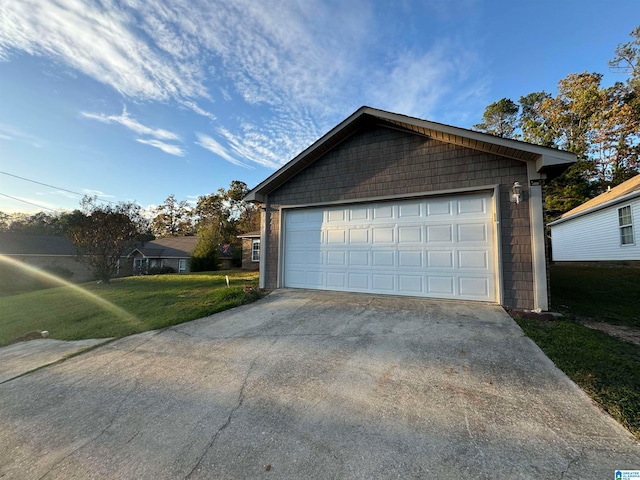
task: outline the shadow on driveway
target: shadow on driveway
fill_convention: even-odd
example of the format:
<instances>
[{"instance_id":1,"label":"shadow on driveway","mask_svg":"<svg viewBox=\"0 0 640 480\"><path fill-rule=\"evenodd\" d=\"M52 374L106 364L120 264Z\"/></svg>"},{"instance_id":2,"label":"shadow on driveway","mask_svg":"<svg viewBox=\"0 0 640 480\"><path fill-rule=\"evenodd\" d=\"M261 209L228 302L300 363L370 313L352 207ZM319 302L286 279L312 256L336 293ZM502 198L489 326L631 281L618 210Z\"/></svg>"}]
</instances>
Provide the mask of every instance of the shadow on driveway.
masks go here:
<instances>
[{"instance_id":1,"label":"shadow on driveway","mask_svg":"<svg viewBox=\"0 0 640 480\"><path fill-rule=\"evenodd\" d=\"M278 290L259 302L161 331L149 332L115 341L87 353L0 385L0 478L327 478L480 478L591 479L612 478L616 469L640 469L640 447L627 431L593 405L590 399L547 359L500 307L487 304L299 290Z\"/></svg>"}]
</instances>

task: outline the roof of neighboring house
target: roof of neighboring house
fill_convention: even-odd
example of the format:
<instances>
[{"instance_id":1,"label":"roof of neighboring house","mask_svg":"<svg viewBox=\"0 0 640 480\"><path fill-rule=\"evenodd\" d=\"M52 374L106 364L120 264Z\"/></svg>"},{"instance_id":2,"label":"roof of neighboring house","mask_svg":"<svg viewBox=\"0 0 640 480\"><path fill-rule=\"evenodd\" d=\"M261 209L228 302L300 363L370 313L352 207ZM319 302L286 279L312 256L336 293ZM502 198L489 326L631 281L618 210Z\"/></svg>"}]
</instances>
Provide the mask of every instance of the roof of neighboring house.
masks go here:
<instances>
[{"instance_id":1,"label":"roof of neighboring house","mask_svg":"<svg viewBox=\"0 0 640 480\"><path fill-rule=\"evenodd\" d=\"M0 233L0 254L7 255L29 255L52 256L68 256L76 255L77 251L74 245L68 237L48 235L39 235L12 233Z\"/></svg>"},{"instance_id":2,"label":"roof of neighboring house","mask_svg":"<svg viewBox=\"0 0 640 480\"><path fill-rule=\"evenodd\" d=\"M140 246L135 248L129 255L137 251L147 258L187 258L191 257L196 246L201 238L197 236L187 236L183 237L173 237L161 238L147 242Z\"/></svg>"},{"instance_id":3,"label":"roof of neighboring house","mask_svg":"<svg viewBox=\"0 0 640 480\"><path fill-rule=\"evenodd\" d=\"M260 238L261 234L261 233L258 229L257 231L253 231L242 234L237 236L237 238Z\"/></svg>"},{"instance_id":4,"label":"roof of neighboring house","mask_svg":"<svg viewBox=\"0 0 640 480\"><path fill-rule=\"evenodd\" d=\"M575 154L568 152L511 139L503 138L475 131L424 120L369 107L363 106L249 192L244 199L248 201L264 202L264 196L279 187L349 137L367 126L379 125L414 133L419 135L485 152L523 161L535 162L536 170L541 171L554 166L571 164L577 160Z\"/></svg>"},{"instance_id":5,"label":"roof of neighboring house","mask_svg":"<svg viewBox=\"0 0 640 480\"><path fill-rule=\"evenodd\" d=\"M234 248L230 243L224 243L218 245L218 255L219 259L226 259L233 258Z\"/></svg>"},{"instance_id":6,"label":"roof of neighboring house","mask_svg":"<svg viewBox=\"0 0 640 480\"><path fill-rule=\"evenodd\" d=\"M548 225L554 225L576 217L582 216L607 207L613 205L627 201L640 195L640 175L637 175L632 178L584 203L562 215L561 218Z\"/></svg>"}]
</instances>

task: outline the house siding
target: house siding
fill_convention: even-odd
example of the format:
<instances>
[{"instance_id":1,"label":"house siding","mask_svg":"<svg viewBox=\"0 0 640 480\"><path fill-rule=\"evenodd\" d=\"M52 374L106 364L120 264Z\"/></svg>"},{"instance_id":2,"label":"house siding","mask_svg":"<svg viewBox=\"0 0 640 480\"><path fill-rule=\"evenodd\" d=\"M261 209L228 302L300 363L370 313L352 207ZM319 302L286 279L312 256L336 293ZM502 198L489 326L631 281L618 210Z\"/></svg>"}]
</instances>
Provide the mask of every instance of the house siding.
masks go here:
<instances>
[{"instance_id":1,"label":"house siding","mask_svg":"<svg viewBox=\"0 0 640 480\"><path fill-rule=\"evenodd\" d=\"M554 261L613 261L640 260L640 198L635 198L628 202L621 203L551 226L552 250L552 257ZM618 218L618 209L631 204L634 239L635 245L620 245L620 232Z\"/></svg>"},{"instance_id":2,"label":"house siding","mask_svg":"<svg viewBox=\"0 0 640 480\"><path fill-rule=\"evenodd\" d=\"M527 167L525 163L389 128L372 127L349 138L304 170L268 195L269 207L265 213L270 221L265 248L262 254L266 255L265 288L276 288L278 284L280 217L278 207L343 201L385 196L398 196L499 184L501 251L502 255L503 305L515 308L533 308L534 293L529 204L527 200ZM523 185L524 200L517 205L510 202L510 190L515 180Z\"/></svg>"},{"instance_id":3,"label":"house siding","mask_svg":"<svg viewBox=\"0 0 640 480\"><path fill-rule=\"evenodd\" d=\"M252 238L242 238L242 269L244 270L255 271L259 270L259 262L252 261Z\"/></svg>"}]
</instances>

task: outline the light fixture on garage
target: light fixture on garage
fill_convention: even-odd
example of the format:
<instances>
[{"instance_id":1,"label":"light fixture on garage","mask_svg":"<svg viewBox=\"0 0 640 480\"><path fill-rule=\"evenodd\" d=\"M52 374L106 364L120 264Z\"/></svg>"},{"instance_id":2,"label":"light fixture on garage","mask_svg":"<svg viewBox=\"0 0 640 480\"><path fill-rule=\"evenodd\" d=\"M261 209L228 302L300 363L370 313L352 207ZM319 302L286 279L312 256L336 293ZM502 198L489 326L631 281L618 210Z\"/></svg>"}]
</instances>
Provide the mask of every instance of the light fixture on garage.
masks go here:
<instances>
[{"instance_id":1,"label":"light fixture on garage","mask_svg":"<svg viewBox=\"0 0 640 480\"><path fill-rule=\"evenodd\" d=\"M512 190L511 201L513 203L519 204L521 200L522 196L522 188L521 184L517 181L513 184Z\"/></svg>"}]
</instances>

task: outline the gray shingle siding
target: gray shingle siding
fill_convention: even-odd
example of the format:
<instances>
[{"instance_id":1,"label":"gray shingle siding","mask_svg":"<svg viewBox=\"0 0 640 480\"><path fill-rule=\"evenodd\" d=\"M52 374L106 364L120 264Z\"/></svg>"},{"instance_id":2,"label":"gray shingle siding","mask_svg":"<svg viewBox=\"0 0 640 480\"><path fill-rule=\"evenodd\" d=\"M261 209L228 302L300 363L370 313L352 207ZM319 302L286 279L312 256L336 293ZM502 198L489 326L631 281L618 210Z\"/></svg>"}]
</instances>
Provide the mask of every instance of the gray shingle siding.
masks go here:
<instances>
[{"instance_id":1,"label":"gray shingle siding","mask_svg":"<svg viewBox=\"0 0 640 480\"><path fill-rule=\"evenodd\" d=\"M500 223L504 306L516 308L533 308L534 290L529 209L525 193L523 202L517 205L510 202L510 192L513 181L520 181L526 194L528 182L526 163L519 161L384 127L374 127L361 131L346 140L287 182L269 194L271 226L266 250L261 253L266 256L265 288L276 288L280 223L278 207L284 205L297 205L354 200L382 196L398 196L419 193L500 184Z\"/></svg>"}]
</instances>

